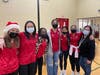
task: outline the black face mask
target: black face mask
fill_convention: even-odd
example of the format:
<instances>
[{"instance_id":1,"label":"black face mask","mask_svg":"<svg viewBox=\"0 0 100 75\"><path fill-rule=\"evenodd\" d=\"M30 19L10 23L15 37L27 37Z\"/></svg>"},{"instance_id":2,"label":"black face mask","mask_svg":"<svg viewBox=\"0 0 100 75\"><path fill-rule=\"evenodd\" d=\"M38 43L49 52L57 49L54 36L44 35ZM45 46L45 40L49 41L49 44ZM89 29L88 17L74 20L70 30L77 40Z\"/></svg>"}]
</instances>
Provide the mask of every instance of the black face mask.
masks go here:
<instances>
[{"instance_id":1,"label":"black face mask","mask_svg":"<svg viewBox=\"0 0 100 75\"><path fill-rule=\"evenodd\" d=\"M18 33L10 32L9 36L12 38L16 38L18 35Z\"/></svg>"},{"instance_id":2,"label":"black face mask","mask_svg":"<svg viewBox=\"0 0 100 75\"><path fill-rule=\"evenodd\" d=\"M76 33L76 29L72 29L71 31L72 33Z\"/></svg>"},{"instance_id":3,"label":"black face mask","mask_svg":"<svg viewBox=\"0 0 100 75\"><path fill-rule=\"evenodd\" d=\"M54 24L52 25L55 30L58 26L58 24Z\"/></svg>"},{"instance_id":4,"label":"black face mask","mask_svg":"<svg viewBox=\"0 0 100 75\"><path fill-rule=\"evenodd\" d=\"M42 34L41 37L43 38L47 38L47 35L46 34Z\"/></svg>"},{"instance_id":5,"label":"black face mask","mask_svg":"<svg viewBox=\"0 0 100 75\"><path fill-rule=\"evenodd\" d=\"M66 32L62 32L64 35L68 33Z\"/></svg>"}]
</instances>

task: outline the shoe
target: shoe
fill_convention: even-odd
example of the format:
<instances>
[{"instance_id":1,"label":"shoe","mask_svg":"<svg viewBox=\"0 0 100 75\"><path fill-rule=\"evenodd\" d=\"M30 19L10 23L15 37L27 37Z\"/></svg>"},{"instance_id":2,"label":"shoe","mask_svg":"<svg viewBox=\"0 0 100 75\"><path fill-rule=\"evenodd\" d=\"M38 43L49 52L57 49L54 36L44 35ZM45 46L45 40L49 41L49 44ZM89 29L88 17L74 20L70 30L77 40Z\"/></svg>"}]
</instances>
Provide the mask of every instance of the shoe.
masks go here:
<instances>
[{"instance_id":1,"label":"shoe","mask_svg":"<svg viewBox=\"0 0 100 75\"><path fill-rule=\"evenodd\" d=\"M71 74L71 75L75 75L73 70Z\"/></svg>"},{"instance_id":2,"label":"shoe","mask_svg":"<svg viewBox=\"0 0 100 75\"><path fill-rule=\"evenodd\" d=\"M77 72L76 75L80 75L80 72Z\"/></svg>"},{"instance_id":3,"label":"shoe","mask_svg":"<svg viewBox=\"0 0 100 75\"><path fill-rule=\"evenodd\" d=\"M63 71L61 69L60 74L61 75L63 75Z\"/></svg>"},{"instance_id":4,"label":"shoe","mask_svg":"<svg viewBox=\"0 0 100 75\"><path fill-rule=\"evenodd\" d=\"M67 75L66 72L66 70L63 70L63 75Z\"/></svg>"}]
</instances>

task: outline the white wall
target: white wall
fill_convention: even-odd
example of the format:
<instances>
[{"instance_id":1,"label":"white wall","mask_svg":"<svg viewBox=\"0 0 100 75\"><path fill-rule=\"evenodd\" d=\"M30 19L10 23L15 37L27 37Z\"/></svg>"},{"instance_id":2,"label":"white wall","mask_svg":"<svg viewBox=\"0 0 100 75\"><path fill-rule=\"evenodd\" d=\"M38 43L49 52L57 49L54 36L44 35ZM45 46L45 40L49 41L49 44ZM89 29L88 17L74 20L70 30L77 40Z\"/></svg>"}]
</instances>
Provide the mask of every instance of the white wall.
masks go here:
<instances>
[{"instance_id":1,"label":"white wall","mask_svg":"<svg viewBox=\"0 0 100 75\"><path fill-rule=\"evenodd\" d=\"M21 25L21 29L23 29L24 26L23 26L26 21L29 20L34 20L36 23L36 17L37 19L36 14L36 7L33 6L36 6L36 1L34 0L9 0L9 2L7 3L3 3L2 0L0 2L0 34L2 34L2 31L4 27L8 21L13 21L17 22Z\"/></svg>"},{"instance_id":2,"label":"white wall","mask_svg":"<svg viewBox=\"0 0 100 75\"><path fill-rule=\"evenodd\" d=\"M51 21L53 18L62 17L69 18L70 20L70 25L75 23L76 11L76 2L77 4L76 0L50 0L47 2L43 2L45 1L41 0L41 24L42 26L46 26L48 29L50 26Z\"/></svg>"},{"instance_id":3,"label":"white wall","mask_svg":"<svg viewBox=\"0 0 100 75\"><path fill-rule=\"evenodd\" d=\"M98 9L100 9L100 0L78 0L78 2L77 9L78 9L77 13L77 17L80 18L89 17L93 17L100 16L100 12L98 12Z\"/></svg>"},{"instance_id":4,"label":"white wall","mask_svg":"<svg viewBox=\"0 0 100 75\"><path fill-rule=\"evenodd\" d=\"M6 23L6 22L10 21L14 21L18 22L21 26L21 31L23 31L24 23L28 20L33 20L36 24L37 27L37 0L9 0L9 2L7 3L3 3L2 0L0 2L0 36L2 33L2 31ZM76 11L76 2L77 4L76 0L47 0L49 1L40 0L40 10L41 14L40 12L41 21L40 24L41 22L41 27L45 27L49 29L51 21L54 18L61 17L65 17L70 19L70 24L74 24L75 23Z\"/></svg>"}]
</instances>

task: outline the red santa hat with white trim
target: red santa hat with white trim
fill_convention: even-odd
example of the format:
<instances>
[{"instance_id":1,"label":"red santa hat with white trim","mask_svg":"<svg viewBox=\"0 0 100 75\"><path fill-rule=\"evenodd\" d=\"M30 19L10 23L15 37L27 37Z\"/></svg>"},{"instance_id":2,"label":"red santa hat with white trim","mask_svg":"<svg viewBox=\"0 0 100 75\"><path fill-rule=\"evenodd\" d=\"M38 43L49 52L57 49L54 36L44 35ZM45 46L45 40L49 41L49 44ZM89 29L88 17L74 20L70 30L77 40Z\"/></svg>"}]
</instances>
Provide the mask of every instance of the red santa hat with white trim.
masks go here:
<instances>
[{"instance_id":1,"label":"red santa hat with white trim","mask_svg":"<svg viewBox=\"0 0 100 75\"><path fill-rule=\"evenodd\" d=\"M6 25L6 26L4 30L4 32L8 32L10 29L15 28L19 30L20 28L18 23L16 22L8 22Z\"/></svg>"}]
</instances>

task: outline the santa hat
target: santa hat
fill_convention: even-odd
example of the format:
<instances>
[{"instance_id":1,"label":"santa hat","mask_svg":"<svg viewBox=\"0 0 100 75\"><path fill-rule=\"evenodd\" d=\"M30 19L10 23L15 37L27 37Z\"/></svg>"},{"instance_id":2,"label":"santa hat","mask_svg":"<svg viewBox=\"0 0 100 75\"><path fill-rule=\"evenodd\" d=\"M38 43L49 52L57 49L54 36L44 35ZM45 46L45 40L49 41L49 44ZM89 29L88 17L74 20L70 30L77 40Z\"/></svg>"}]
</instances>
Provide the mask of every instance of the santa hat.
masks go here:
<instances>
[{"instance_id":1,"label":"santa hat","mask_svg":"<svg viewBox=\"0 0 100 75\"><path fill-rule=\"evenodd\" d=\"M4 32L8 32L10 29L14 28L19 29L19 26L17 22L8 22L6 25L5 30L4 28Z\"/></svg>"}]
</instances>

